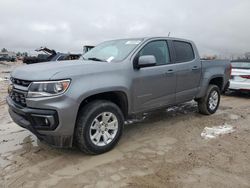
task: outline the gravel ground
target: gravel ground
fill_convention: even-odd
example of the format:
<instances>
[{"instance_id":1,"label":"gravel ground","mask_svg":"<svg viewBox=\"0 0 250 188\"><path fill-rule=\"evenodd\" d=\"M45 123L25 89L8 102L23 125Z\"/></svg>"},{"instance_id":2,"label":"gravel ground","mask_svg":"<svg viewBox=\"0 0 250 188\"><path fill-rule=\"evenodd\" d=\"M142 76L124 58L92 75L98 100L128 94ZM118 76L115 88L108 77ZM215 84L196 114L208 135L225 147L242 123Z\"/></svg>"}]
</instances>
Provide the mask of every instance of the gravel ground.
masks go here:
<instances>
[{"instance_id":1,"label":"gravel ground","mask_svg":"<svg viewBox=\"0 0 250 188\"><path fill-rule=\"evenodd\" d=\"M69 150L57 149L51 147L38 141L32 133L19 127L9 118L5 102L7 83L4 79L14 67L21 65L20 63L0 63L0 183L0 187L103 187L219 187L250 187L250 95L233 93L222 97L220 108L215 115L209 116L200 115L197 111L197 106L194 101L145 115L143 120L129 122L125 127L123 137L117 146L111 152L96 156L88 156L74 148ZM233 127L233 131L227 134L220 135L212 139L205 139L200 136L205 127L210 128L214 126L223 126L225 125Z\"/></svg>"}]
</instances>

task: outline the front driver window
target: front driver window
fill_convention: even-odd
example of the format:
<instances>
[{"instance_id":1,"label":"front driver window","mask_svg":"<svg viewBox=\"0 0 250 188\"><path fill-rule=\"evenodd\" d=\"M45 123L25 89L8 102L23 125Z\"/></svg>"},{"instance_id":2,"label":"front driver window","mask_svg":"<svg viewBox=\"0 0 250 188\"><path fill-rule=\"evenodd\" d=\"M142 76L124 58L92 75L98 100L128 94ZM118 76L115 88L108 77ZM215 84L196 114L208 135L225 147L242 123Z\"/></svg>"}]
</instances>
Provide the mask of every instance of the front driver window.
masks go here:
<instances>
[{"instance_id":1,"label":"front driver window","mask_svg":"<svg viewBox=\"0 0 250 188\"><path fill-rule=\"evenodd\" d=\"M156 65L162 65L170 63L169 51L168 50L167 42L162 40L163 41L158 40L160 41L156 41L150 42L144 46L142 50L139 52L139 56L147 55L151 55L155 56L156 60Z\"/></svg>"}]
</instances>

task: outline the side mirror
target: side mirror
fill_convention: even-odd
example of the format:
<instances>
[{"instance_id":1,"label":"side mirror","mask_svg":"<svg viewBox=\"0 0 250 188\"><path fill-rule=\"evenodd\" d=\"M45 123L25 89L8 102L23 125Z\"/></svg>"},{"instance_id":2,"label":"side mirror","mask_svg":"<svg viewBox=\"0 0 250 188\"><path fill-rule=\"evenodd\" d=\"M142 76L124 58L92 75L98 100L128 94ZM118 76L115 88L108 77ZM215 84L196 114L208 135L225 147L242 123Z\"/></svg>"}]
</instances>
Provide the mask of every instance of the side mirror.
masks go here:
<instances>
[{"instance_id":1,"label":"side mirror","mask_svg":"<svg viewBox=\"0 0 250 188\"><path fill-rule=\"evenodd\" d=\"M142 55L144 56L140 56L138 60L137 68L147 67L156 65L156 60L155 56L151 55Z\"/></svg>"}]
</instances>

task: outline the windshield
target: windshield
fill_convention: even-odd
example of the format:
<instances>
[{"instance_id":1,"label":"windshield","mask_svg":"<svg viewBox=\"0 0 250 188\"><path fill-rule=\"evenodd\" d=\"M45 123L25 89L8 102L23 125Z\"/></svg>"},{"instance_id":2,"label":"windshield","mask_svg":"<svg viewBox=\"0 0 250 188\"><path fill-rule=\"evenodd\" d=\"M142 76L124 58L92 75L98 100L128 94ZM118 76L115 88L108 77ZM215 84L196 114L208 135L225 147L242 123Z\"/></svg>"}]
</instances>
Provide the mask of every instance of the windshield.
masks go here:
<instances>
[{"instance_id":1,"label":"windshield","mask_svg":"<svg viewBox=\"0 0 250 188\"><path fill-rule=\"evenodd\" d=\"M126 39L122 39L124 40L116 40L104 42L95 47L85 54L83 56L84 59L87 60L102 61L111 62L116 61L120 61L126 58L129 54L141 41L140 39L130 39L132 40Z\"/></svg>"},{"instance_id":2,"label":"windshield","mask_svg":"<svg viewBox=\"0 0 250 188\"><path fill-rule=\"evenodd\" d=\"M246 69L250 69L250 62L234 62L236 63L232 63L232 67L235 68Z\"/></svg>"}]
</instances>

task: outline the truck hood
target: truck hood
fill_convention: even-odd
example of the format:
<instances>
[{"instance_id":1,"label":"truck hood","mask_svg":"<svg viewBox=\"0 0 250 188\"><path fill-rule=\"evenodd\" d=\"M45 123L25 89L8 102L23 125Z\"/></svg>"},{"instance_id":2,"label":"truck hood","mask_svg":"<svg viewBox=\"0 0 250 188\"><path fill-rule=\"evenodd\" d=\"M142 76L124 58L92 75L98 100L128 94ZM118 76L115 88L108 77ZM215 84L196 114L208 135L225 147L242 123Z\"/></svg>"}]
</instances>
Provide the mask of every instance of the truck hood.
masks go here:
<instances>
[{"instance_id":1,"label":"truck hood","mask_svg":"<svg viewBox=\"0 0 250 188\"><path fill-rule=\"evenodd\" d=\"M74 61L65 61L57 62L59 61L54 62L38 63L36 64L26 65L16 68L11 74L12 77L23 80L32 81L39 81L55 79L60 79L71 78L72 76L76 76L79 74L83 75L84 74L88 74L95 73L99 71L103 71L108 70L112 67L109 66L120 63L116 63L100 62L92 61L76 60Z\"/></svg>"}]
</instances>

